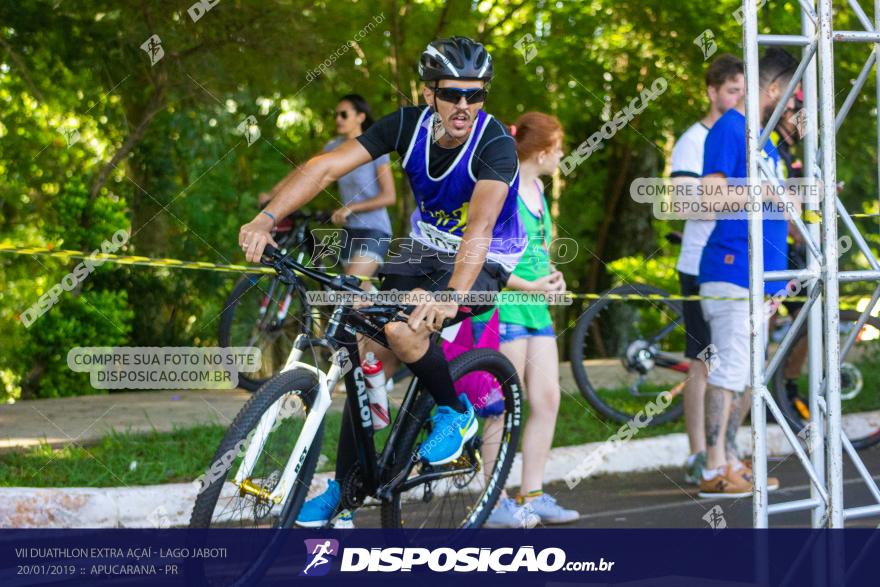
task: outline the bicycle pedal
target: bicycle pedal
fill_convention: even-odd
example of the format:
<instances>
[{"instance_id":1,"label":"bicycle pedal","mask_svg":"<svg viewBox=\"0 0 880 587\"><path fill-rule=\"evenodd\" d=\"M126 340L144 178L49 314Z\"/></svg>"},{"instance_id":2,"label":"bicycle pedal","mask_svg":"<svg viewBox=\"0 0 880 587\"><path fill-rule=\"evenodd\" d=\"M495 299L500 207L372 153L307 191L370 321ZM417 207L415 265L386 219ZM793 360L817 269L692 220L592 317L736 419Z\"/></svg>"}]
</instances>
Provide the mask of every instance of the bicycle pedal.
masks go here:
<instances>
[{"instance_id":1,"label":"bicycle pedal","mask_svg":"<svg viewBox=\"0 0 880 587\"><path fill-rule=\"evenodd\" d=\"M459 458L445 465L445 468L451 469L455 469L468 467L472 467L472 461L470 455L463 454Z\"/></svg>"}]
</instances>

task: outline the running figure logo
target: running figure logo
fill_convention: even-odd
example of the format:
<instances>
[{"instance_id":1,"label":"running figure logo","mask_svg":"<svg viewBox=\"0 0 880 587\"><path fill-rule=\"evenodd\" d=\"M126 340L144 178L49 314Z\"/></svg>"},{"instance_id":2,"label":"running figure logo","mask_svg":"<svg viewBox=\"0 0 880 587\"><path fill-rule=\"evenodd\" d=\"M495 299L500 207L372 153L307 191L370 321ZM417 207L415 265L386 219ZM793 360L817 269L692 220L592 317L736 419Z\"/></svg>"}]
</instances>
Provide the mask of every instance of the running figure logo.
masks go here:
<instances>
[{"instance_id":1,"label":"running figure logo","mask_svg":"<svg viewBox=\"0 0 880 587\"><path fill-rule=\"evenodd\" d=\"M315 246L313 254L307 265L309 268L318 268L322 267L321 261L327 259L330 264L335 264L341 259L344 245L348 235L346 231L340 231L336 229L312 229L311 231Z\"/></svg>"},{"instance_id":2,"label":"running figure logo","mask_svg":"<svg viewBox=\"0 0 880 587\"><path fill-rule=\"evenodd\" d=\"M300 574L300 576L322 576L327 574L331 567L331 557L334 558L339 554L339 545L338 540L332 539L304 539L307 553L307 562L305 567Z\"/></svg>"}]
</instances>

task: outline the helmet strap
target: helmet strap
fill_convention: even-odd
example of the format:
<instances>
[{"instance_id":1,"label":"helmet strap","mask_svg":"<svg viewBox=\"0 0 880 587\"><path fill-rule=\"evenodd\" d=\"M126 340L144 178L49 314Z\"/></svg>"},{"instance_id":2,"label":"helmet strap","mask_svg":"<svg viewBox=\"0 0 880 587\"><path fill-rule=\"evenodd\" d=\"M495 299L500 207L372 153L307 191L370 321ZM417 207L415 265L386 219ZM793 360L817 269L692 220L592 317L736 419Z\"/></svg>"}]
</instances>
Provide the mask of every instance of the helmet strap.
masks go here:
<instances>
[{"instance_id":1,"label":"helmet strap","mask_svg":"<svg viewBox=\"0 0 880 587\"><path fill-rule=\"evenodd\" d=\"M446 134L446 130L443 124L442 118L437 108L437 101L436 94L434 94L434 102L432 106L433 109L431 135L432 143L436 143ZM439 87L439 84L434 84L434 91Z\"/></svg>"}]
</instances>

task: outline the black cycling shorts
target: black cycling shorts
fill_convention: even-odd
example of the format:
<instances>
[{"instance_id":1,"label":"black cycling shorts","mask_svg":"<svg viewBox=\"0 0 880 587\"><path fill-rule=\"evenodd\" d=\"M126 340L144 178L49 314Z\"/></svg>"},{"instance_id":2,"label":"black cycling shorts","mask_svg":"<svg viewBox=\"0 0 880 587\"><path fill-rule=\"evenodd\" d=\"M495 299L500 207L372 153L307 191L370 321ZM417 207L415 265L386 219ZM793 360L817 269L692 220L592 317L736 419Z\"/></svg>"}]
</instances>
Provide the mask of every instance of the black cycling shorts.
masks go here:
<instances>
[{"instance_id":1,"label":"black cycling shorts","mask_svg":"<svg viewBox=\"0 0 880 587\"><path fill-rule=\"evenodd\" d=\"M700 354L705 348L711 344L711 334L708 322L704 318L700 301L683 301L683 314L685 325L686 340L685 345L685 357L692 359L701 359ZM699 295L699 284L696 276L679 272L680 291L682 295Z\"/></svg>"},{"instance_id":2,"label":"black cycling shorts","mask_svg":"<svg viewBox=\"0 0 880 587\"><path fill-rule=\"evenodd\" d=\"M441 291L448 287L454 267L455 255L436 251L408 238L402 245L399 251L390 254L379 274L383 279L379 290L386 291L410 291L416 289L422 289L428 291ZM511 274L500 265L491 261L486 261L471 288L471 292L499 292L506 284ZM470 316L481 314L493 308L490 304L485 306L460 306L458 314L450 323L454 324Z\"/></svg>"}]
</instances>

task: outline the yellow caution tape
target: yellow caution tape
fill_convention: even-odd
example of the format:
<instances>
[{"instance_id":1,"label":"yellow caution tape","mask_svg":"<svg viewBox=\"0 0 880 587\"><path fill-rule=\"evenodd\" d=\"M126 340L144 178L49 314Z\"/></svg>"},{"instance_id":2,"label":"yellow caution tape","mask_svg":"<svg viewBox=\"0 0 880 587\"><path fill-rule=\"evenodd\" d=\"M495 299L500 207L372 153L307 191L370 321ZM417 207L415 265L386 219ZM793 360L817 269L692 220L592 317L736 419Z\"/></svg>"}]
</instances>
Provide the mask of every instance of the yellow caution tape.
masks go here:
<instances>
[{"instance_id":1,"label":"yellow caution tape","mask_svg":"<svg viewBox=\"0 0 880 587\"><path fill-rule=\"evenodd\" d=\"M232 264L219 264L195 261L184 261L176 259L160 258L154 258L130 255L119 255L103 253L92 254L88 252L71 250L58 250L48 247L21 247L5 245L0 245L0 253L8 253L26 255L39 255L63 258L91 259L101 262L108 262L125 265L133 265L157 267L171 267L185 269L195 269L227 272L272 274L276 273L273 268Z\"/></svg>"},{"instance_id":2,"label":"yellow caution tape","mask_svg":"<svg viewBox=\"0 0 880 587\"><path fill-rule=\"evenodd\" d=\"M803 213L803 218L806 223L811 224L817 224L821 223L822 217L818 211L814 210L805 210Z\"/></svg>"},{"instance_id":3,"label":"yellow caution tape","mask_svg":"<svg viewBox=\"0 0 880 587\"><path fill-rule=\"evenodd\" d=\"M88 252L71 250L56 250L51 247L22 247L7 245L0 245L0 253L6 253L26 255L39 255L62 258L94 259L96 261L126 265L203 270L237 273L262 274L276 274L275 270L270 267L251 265L227 264L221 264L199 261L188 261L166 258L154 258L141 256L98 253L94 255ZM356 276L363 281L368 281L374 278L364 276ZM332 277L337 274L326 273Z\"/></svg>"},{"instance_id":4,"label":"yellow caution tape","mask_svg":"<svg viewBox=\"0 0 880 587\"><path fill-rule=\"evenodd\" d=\"M275 270L269 267L232 264L220 264L198 261L188 261L166 258L155 258L140 256L99 253L93 255L87 252L71 250L56 250L51 247L25 247L0 244L0 253L27 255L39 255L62 258L92 259L98 261L126 265L218 271L225 272L259 274L275 274ZM565 294L572 299L599 300L607 299L611 300L684 301L716 300L725 301L737 301L748 300L748 297L734 297L664 294L569 293ZM848 301L856 302L869 296L871 294L840 296L841 302ZM781 298L781 301L807 301L807 296L790 296ZM356 276L363 281L374 279L365 276ZM336 274L327 273L332 277Z\"/></svg>"}]
</instances>

